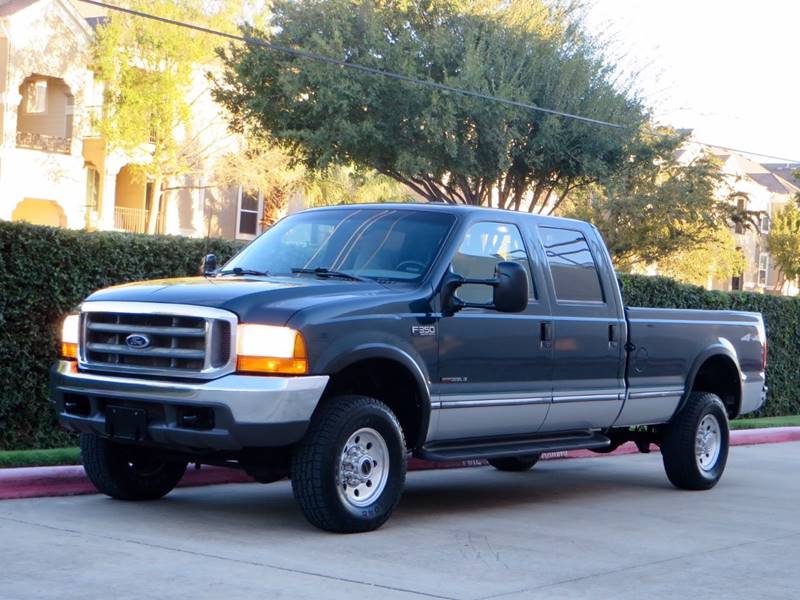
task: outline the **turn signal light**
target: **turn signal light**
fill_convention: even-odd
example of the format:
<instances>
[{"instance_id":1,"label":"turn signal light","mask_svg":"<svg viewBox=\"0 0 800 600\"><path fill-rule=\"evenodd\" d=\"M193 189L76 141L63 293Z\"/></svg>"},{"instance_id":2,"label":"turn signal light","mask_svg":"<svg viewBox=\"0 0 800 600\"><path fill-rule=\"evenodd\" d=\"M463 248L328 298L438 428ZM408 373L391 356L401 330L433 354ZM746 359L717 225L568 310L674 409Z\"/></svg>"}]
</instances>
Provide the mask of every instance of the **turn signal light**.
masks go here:
<instances>
[{"instance_id":1,"label":"turn signal light","mask_svg":"<svg viewBox=\"0 0 800 600\"><path fill-rule=\"evenodd\" d=\"M301 375L308 373L308 365L305 341L300 333L289 328L266 325L243 324L238 326L237 335L237 371L248 373Z\"/></svg>"},{"instance_id":2,"label":"turn signal light","mask_svg":"<svg viewBox=\"0 0 800 600\"><path fill-rule=\"evenodd\" d=\"M75 314L71 314L66 317L62 326L61 351L61 357L65 359L76 360L78 356L79 318L80 319L79 315Z\"/></svg>"}]
</instances>

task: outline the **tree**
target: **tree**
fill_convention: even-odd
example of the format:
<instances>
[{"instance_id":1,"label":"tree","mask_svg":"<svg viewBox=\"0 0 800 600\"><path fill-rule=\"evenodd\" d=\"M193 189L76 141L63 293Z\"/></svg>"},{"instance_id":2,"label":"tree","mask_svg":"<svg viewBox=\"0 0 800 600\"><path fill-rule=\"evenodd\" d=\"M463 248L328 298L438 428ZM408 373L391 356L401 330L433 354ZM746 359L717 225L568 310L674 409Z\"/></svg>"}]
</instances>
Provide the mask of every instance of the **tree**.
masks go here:
<instances>
[{"instance_id":1,"label":"tree","mask_svg":"<svg viewBox=\"0 0 800 600\"><path fill-rule=\"evenodd\" d=\"M154 233L162 196L169 180L197 169L201 163L206 151L190 117L193 101L200 95L191 93L199 69L214 59L214 52L207 35L123 13L114 12L105 23L98 27L93 48L93 67L105 86L105 112L97 126L110 147L141 158L136 167L141 175L154 181L154 193L147 227L149 233ZM216 28L232 29L238 4L233 0L219 0L215 2L197 2L193 0L128 0L127 7L161 16Z\"/></svg>"},{"instance_id":2,"label":"tree","mask_svg":"<svg viewBox=\"0 0 800 600\"><path fill-rule=\"evenodd\" d=\"M800 274L800 208L795 204L789 203L776 214L771 224L768 240L769 248L771 257L782 273L783 280L796 281Z\"/></svg>"},{"instance_id":3,"label":"tree","mask_svg":"<svg viewBox=\"0 0 800 600\"><path fill-rule=\"evenodd\" d=\"M609 128L437 90L412 83L372 76L251 45L232 45L220 53L227 70L217 82L213 96L231 112L234 131L250 128L273 136L309 168L322 171L333 165L368 167L397 180L428 200L549 212L573 191L608 176L626 164L648 116L637 96L621 84L598 47L586 33L572 5L542 0L511 0L501 3L482 0L277 0L266 28L244 27L245 35L367 66L514 100L624 124L624 128Z\"/></svg>"},{"instance_id":4,"label":"tree","mask_svg":"<svg viewBox=\"0 0 800 600\"><path fill-rule=\"evenodd\" d=\"M638 159L572 198L563 208L560 214L593 222L602 233L617 268L621 271L671 260L674 269L682 256L689 256L693 250L706 251L710 240L719 239L719 231L736 222L749 227L752 215L740 213L736 206L725 194L724 178L720 171L718 161L711 156L702 155L686 165L677 159L677 149L684 140L666 130L660 130L661 136L645 141L636 149ZM735 254L727 253L723 263L735 267Z\"/></svg>"},{"instance_id":5,"label":"tree","mask_svg":"<svg viewBox=\"0 0 800 600\"><path fill-rule=\"evenodd\" d=\"M736 241L730 228L724 226L707 232L704 240L698 243L689 245L661 259L657 264L658 273L686 283L702 286L707 286L710 281L728 279L742 273L746 265L746 261L741 249L737 248Z\"/></svg>"}]
</instances>

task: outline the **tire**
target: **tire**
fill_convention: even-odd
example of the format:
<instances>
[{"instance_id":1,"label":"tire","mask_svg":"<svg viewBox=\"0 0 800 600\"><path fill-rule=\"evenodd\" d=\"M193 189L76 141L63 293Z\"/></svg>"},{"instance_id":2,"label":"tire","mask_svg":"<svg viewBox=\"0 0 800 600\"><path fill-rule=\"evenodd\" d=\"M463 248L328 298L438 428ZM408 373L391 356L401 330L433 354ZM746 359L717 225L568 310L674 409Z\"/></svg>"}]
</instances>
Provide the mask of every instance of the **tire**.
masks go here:
<instances>
[{"instance_id":1,"label":"tire","mask_svg":"<svg viewBox=\"0 0 800 600\"><path fill-rule=\"evenodd\" d=\"M186 470L187 462L165 461L156 450L134 446L121 445L95 435L83 433L80 437L80 446L82 462L87 475L98 491L116 499L132 501L158 499L170 492L178 483Z\"/></svg>"},{"instance_id":2,"label":"tire","mask_svg":"<svg viewBox=\"0 0 800 600\"><path fill-rule=\"evenodd\" d=\"M331 398L317 410L302 441L294 448L291 467L291 480L293 493L303 513L310 523L323 530L341 533L354 533L370 531L378 528L387 520L399 501L405 483L406 467L406 449L402 431L396 417L386 405L374 398L350 395Z\"/></svg>"},{"instance_id":3,"label":"tire","mask_svg":"<svg viewBox=\"0 0 800 600\"><path fill-rule=\"evenodd\" d=\"M541 455L540 452L532 455L488 459L488 463L496 469L501 471L514 472L522 472L530 470L538 461Z\"/></svg>"},{"instance_id":4,"label":"tire","mask_svg":"<svg viewBox=\"0 0 800 600\"><path fill-rule=\"evenodd\" d=\"M662 435L661 450L665 470L668 478L675 487L688 490L706 490L714 487L723 474L727 460L729 444L729 430L727 412L720 398L714 394L703 392L692 392L686 405L665 428Z\"/></svg>"}]
</instances>

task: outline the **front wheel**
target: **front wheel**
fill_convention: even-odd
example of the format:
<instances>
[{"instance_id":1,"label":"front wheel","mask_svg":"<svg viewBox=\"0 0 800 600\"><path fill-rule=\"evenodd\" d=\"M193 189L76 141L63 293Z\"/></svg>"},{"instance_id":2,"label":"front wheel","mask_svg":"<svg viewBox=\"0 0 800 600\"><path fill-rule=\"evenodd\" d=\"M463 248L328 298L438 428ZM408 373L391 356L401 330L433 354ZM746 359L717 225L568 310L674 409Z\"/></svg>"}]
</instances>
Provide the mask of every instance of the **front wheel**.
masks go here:
<instances>
[{"instance_id":1,"label":"front wheel","mask_svg":"<svg viewBox=\"0 0 800 600\"><path fill-rule=\"evenodd\" d=\"M178 483L185 472L187 464L185 461L165 461L155 449L119 444L92 434L83 433L80 437L80 445L81 457L85 472L98 491L116 499L125 500L151 500L161 498L172 490Z\"/></svg>"},{"instance_id":2,"label":"front wheel","mask_svg":"<svg viewBox=\"0 0 800 600\"><path fill-rule=\"evenodd\" d=\"M293 493L307 519L314 525L324 530L343 533L365 532L378 528L387 520L399 501L404 486L406 470L406 450L402 431L396 417L386 405L375 399L362 396L338 396L328 400L315 414L304 438L293 451L291 477Z\"/></svg>"},{"instance_id":3,"label":"front wheel","mask_svg":"<svg viewBox=\"0 0 800 600\"><path fill-rule=\"evenodd\" d=\"M727 460L729 444L729 430L727 412L721 400L714 394L703 392L692 392L686 405L670 424L665 427L662 438L661 449L664 467L670 482L678 488L692 490L705 490L714 487L723 474Z\"/></svg>"}]
</instances>

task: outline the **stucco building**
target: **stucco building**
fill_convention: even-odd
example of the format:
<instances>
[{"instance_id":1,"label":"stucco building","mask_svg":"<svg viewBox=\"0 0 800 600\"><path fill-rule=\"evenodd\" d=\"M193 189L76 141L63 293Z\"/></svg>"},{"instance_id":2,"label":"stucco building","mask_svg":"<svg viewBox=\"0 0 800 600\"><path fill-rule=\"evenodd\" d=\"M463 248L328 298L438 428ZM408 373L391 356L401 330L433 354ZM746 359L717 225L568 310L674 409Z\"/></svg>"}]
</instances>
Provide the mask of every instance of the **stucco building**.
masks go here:
<instances>
[{"instance_id":1,"label":"stucco building","mask_svg":"<svg viewBox=\"0 0 800 600\"><path fill-rule=\"evenodd\" d=\"M103 86L90 69L90 51L94 30L104 17L102 11L88 4L66 0L0 0L0 219L17 220L62 227L145 232L153 205L153 184L135 168L149 159L147 146L128 154L110 149L94 127L103 109ZM213 101L203 70L198 68L192 91L192 121L189 130L180 133L204 149L199 175L171 181L155 220L155 232L193 236L213 235L234 239L249 239L260 233L263 200L258 192L240 187L213 187L214 159L227 151L235 151L240 140L228 133L224 114Z\"/></svg>"}]
</instances>

